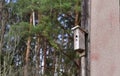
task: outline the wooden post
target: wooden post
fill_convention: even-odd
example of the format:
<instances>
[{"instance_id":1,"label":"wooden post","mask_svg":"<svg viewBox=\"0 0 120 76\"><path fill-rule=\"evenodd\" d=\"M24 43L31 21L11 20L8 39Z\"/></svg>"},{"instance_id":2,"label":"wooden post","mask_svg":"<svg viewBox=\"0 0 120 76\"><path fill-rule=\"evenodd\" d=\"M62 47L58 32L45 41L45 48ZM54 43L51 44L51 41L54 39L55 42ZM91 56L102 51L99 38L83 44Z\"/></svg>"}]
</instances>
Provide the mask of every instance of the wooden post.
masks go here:
<instances>
[{"instance_id":1,"label":"wooden post","mask_svg":"<svg viewBox=\"0 0 120 76\"><path fill-rule=\"evenodd\" d=\"M82 56L81 59L81 76L86 76L86 63L85 56Z\"/></svg>"},{"instance_id":2,"label":"wooden post","mask_svg":"<svg viewBox=\"0 0 120 76\"><path fill-rule=\"evenodd\" d=\"M1 43L2 43L0 39L0 75L1 76L2 74L1 75L2 71L2 50L1 47L2 49L2 44ZM0 24L2 23L1 19L2 21L2 11L1 13L2 9L2 1L0 1ZM0 34L1 36L1 31Z\"/></svg>"}]
</instances>

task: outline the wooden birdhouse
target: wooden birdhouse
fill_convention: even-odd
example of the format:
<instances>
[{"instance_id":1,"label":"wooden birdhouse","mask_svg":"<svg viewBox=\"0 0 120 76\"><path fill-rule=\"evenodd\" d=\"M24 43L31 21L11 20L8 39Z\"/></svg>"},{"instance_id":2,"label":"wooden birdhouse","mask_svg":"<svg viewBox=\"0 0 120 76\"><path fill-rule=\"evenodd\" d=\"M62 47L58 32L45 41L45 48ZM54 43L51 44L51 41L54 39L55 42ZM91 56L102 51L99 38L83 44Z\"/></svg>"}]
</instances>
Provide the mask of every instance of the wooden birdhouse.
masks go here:
<instances>
[{"instance_id":1,"label":"wooden birdhouse","mask_svg":"<svg viewBox=\"0 0 120 76\"><path fill-rule=\"evenodd\" d=\"M85 33L78 24L77 26L73 27L72 29L74 33L74 50L77 50L81 52L84 50L85 50Z\"/></svg>"}]
</instances>

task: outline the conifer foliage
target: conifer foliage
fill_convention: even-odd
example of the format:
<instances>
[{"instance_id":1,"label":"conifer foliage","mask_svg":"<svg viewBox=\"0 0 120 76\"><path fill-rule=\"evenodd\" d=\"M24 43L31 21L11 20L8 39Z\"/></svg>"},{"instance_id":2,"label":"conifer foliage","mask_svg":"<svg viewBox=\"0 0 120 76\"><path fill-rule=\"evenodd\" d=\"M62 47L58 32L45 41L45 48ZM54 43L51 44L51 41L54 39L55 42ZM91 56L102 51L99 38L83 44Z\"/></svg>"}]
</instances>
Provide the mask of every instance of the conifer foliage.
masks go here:
<instances>
[{"instance_id":1,"label":"conifer foliage","mask_svg":"<svg viewBox=\"0 0 120 76\"><path fill-rule=\"evenodd\" d=\"M0 18L4 22L1 22L0 27L0 37L1 37L0 44L0 56L1 62L0 75L3 76L76 76L77 74L77 68L79 68L75 60L76 56L74 51L73 48L73 34L70 29L74 26L76 21L79 26L80 22L80 13L81 7L80 9L81 1L79 0L5 0L7 1L2 4L0 2L0 6L1 8L4 3L4 6L3 10L7 11L5 16L8 15L6 19ZM1 11L0 12L0 17L3 15Z\"/></svg>"}]
</instances>

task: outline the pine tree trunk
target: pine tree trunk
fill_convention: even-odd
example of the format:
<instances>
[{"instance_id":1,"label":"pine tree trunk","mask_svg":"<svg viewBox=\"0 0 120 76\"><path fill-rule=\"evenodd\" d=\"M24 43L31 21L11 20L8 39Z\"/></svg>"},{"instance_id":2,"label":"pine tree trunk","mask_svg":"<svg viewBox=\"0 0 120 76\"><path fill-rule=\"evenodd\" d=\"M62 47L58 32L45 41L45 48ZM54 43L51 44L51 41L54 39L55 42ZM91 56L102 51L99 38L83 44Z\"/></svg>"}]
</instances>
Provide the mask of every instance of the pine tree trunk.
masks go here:
<instances>
[{"instance_id":1,"label":"pine tree trunk","mask_svg":"<svg viewBox=\"0 0 120 76\"><path fill-rule=\"evenodd\" d=\"M45 38L44 45L44 75L46 72L46 68L47 70L46 63L46 57L47 45L46 39Z\"/></svg>"},{"instance_id":2,"label":"pine tree trunk","mask_svg":"<svg viewBox=\"0 0 120 76\"><path fill-rule=\"evenodd\" d=\"M3 37L2 32L1 30L3 29L1 27L0 34L1 38L0 41L0 76L1 76L2 70L2 35ZM2 20L2 1L0 1L0 25L2 25L3 27Z\"/></svg>"},{"instance_id":3,"label":"pine tree trunk","mask_svg":"<svg viewBox=\"0 0 120 76\"><path fill-rule=\"evenodd\" d=\"M27 42L27 47L25 60L25 67L24 76L29 76L28 73L28 71L29 59L30 47L31 38L29 36Z\"/></svg>"},{"instance_id":4,"label":"pine tree trunk","mask_svg":"<svg viewBox=\"0 0 120 76\"><path fill-rule=\"evenodd\" d=\"M52 68L53 74L51 75L55 76L56 70L56 50L54 48L53 52L54 50L53 55L53 64Z\"/></svg>"},{"instance_id":5,"label":"pine tree trunk","mask_svg":"<svg viewBox=\"0 0 120 76\"><path fill-rule=\"evenodd\" d=\"M36 44L36 75L34 76L39 76L40 66L39 68L40 64L40 40L39 36L38 36Z\"/></svg>"},{"instance_id":6,"label":"pine tree trunk","mask_svg":"<svg viewBox=\"0 0 120 76\"><path fill-rule=\"evenodd\" d=\"M78 7L80 7L80 2L81 1L77 0L75 7L76 8L75 13L76 17L75 15L75 26L80 24L80 10L79 12Z\"/></svg>"},{"instance_id":7,"label":"pine tree trunk","mask_svg":"<svg viewBox=\"0 0 120 76\"><path fill-rule=\"evenodd\" d=\"M35 50L36 54L35 52L36 58L36 75L34 76L39 76L40 74L39 75L40 69L40 50L41 46L40 43L40 39L41 39L39 34L36 35L36 41ZM40 14L41 13L37 12L38 20L38 25L40 22ZM33 22L33 25L35 25L35 19ZM35 18L35 14L33 18L34 20ZM34 14L34 13L33 12L33 14Z\"/></svg>"},{"instance_id":8,"label":"pine tree trunk","mask_svg":"<svg viewBox=\"0 0 120 76\"><path fill-rule=\"evenodd\" d=\"M29 76L28 71L29 61L30 49L31 45L30 47L31 39L31 37L29 35L27 42L27 47L25 59L25 63L24 72L24 76ZM30 17L30 22L29 31L30 31L32 24L32 19L33 21L32 17L32 13Z\"/></svg>"},{"instance_id":9,"label":"pine tree trunk","mask_svg":"<svg viewBox=\"0 0 120 76\"><path fill-rule=\"evenodd\" d=\"M5 67L1 65L4 64L4 57L2 56L4 56L2 52L3 45L4 41L3 43L4 39L5 29L5 27L7 20L7 16L8 16L6 12L6 10L4 10L4 4L5 4L4 0L1 0L0 3L0 23L1 27L0 32L0 76L2 72L2 67L3 67ZM5 68L3 68L3 69L4 69Z\"/></svg>"}]
</instances>

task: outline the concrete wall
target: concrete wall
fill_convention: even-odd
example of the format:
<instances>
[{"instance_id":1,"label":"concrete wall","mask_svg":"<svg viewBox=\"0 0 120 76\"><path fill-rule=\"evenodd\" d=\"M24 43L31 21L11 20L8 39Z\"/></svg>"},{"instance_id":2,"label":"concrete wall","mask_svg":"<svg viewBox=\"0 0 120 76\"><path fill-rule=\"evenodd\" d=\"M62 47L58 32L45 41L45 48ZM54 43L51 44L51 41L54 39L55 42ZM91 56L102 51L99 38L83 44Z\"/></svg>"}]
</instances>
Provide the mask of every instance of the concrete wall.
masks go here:
<instances>
[{"instance_id":1,"label":"concrete wall","mask_svg":"<svg viewBox=\"0 0 120 76\"><path fill-rule=\"evenodd\" d=\"M90 18L91 22L90 27L91 32L90 33L90 41L91 52L90 56L91 60L90 66L91 68L91 76L120 76L120 32L119 13L119 0L90 0L91 4L90 9L91 7Z\"/></svg>"}]
</instances>

